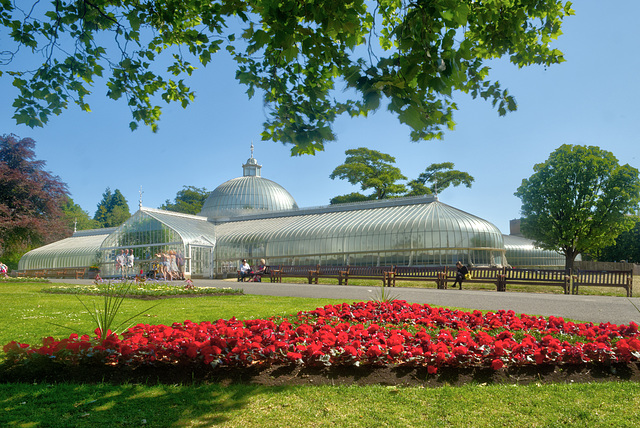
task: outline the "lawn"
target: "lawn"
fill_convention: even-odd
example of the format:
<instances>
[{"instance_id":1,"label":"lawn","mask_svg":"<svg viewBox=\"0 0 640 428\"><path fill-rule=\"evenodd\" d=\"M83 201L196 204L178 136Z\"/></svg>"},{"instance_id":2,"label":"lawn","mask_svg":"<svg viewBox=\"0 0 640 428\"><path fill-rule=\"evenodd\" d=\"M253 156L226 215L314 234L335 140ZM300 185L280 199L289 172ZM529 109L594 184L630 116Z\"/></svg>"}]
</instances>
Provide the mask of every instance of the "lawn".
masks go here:
<instances>
[{"instance_id":1,"label":"lawn","mask_svg":"<svg viewBox=\"0 0 640 428\"><path fill-rule=\"evenodd\" d=\"M445 386L438 388L367 386L279 386L199 384L178 385L45 384L0 384L0 426L212 426L364 426L562 426L636 426L640 416L640 384L631 382L602 382L577 385L568 384L515 386L470 384L460 387ZM61 324L87 333L94 329L82 305L74 296L42 293L43 284L0 284L0 302L4 310L0 313L0 342L4 344L12 340L35 344L42 336L67 337L71 331L49 323ZM142 311L143 315L137 321L153 324L168 324L189 319L195 322L223 318L259 318L293 313L339 302L335 300L240 295L163 299L160 305L148 311L143 310L155 302L127 298L122 308L124 318ZM99 297L83 296L82 300L89 306L100 301Z\"/></svg>"}]
</instances>

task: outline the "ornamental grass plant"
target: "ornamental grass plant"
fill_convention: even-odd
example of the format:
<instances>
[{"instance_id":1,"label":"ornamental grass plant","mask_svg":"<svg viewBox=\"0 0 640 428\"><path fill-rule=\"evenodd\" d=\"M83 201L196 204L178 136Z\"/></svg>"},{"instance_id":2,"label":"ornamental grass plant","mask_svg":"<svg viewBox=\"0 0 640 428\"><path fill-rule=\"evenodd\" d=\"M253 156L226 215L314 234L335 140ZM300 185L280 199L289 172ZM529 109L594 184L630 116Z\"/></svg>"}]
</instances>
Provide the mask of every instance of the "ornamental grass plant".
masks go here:
<instances>
[{"instance_id":1,"label":"ornamental grass plant","mask_svg":"<svg viewBox=\"0 0 640 428\"><path fill-rule=\"evenodd\" d=\"M102 305L93 303L93 309L90 309L82 300L77 293L74 295L86 310L93 321L96 328L93 332L100 338L105 338L113 334L117 334L119 328L125 325L135 318L159 305L159 303L148 307L129 317L121 321L116 325L116 318L120 313L120 309L127 296L131 295L131 289L134 285L133 282L126 282L118 284L113 284L109 281L103 289L102 294Z\"/></svg>"}]
</instances>

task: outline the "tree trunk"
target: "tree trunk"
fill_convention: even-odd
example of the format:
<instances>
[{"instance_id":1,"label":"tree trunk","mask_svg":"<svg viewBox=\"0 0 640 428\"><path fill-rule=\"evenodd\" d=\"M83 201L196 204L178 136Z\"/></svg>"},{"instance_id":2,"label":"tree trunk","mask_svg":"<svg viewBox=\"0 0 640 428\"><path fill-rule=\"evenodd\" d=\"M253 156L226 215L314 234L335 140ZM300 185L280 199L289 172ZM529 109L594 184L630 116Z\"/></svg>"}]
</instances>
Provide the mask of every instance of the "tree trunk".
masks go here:
<instances>
[{"instance_id":1,"label":"tree trunk","mask_svg":"<svg viewBox=\"0 0 640 428\"><path fill-rule=\"evenodd\" d=\"M564 252L566 258L565 263L565 269L571 270L572 273L573 271L573 267L574 261L576 257L578 254L575 250L574 248L566 248L565 247Z\"/></svg>"}]
</instances>

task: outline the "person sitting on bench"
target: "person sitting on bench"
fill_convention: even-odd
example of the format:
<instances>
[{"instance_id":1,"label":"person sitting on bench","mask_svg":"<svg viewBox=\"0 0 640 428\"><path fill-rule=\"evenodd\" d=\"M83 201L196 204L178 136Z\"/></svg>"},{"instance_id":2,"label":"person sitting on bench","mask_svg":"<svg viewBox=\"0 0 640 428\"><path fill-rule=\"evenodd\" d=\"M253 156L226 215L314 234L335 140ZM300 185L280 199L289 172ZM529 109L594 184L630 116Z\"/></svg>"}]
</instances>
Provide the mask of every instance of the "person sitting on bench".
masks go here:
<instances>
[{"instance_id":1,"label":"person sitting on bench","mask_svg":"<svg viewBox=\"0 0 640 428\"><path fill-rule=\"evenodd\" d=\"M261 282L261 278L265 273L266 266L266 262L264 259L260 259L260 261L258 265L258 270L254 272L253 273L253 281L256 282Z\"/></svg>"},{"instance_id":2,"label":"person sitting on bench","mask_svg":"<svg viewBox=\"0 0 640 428\"><path fill-rule=\"evenodd\" d=\"M238 279L239 282L243 282L245 278L250 277L252 273L250 265L247 263L246 259L242 259L242 264L240 268L240 275Z\"/></svg>"},{"instance_id":3,"label":"person sitting on bench","mask_svg":"<svg viewBox=\"0 0 640 428\"><path fill-rule=\"evenodd\" d=\"M457 271L454 283L453 284L452 288L455 288L457 283L459 283L460 289L461 291L462 287L462 283L464 280L467 274L469 273L467 267L463 265L459 260L456 264Z\"/></svg>"}]
</instances>

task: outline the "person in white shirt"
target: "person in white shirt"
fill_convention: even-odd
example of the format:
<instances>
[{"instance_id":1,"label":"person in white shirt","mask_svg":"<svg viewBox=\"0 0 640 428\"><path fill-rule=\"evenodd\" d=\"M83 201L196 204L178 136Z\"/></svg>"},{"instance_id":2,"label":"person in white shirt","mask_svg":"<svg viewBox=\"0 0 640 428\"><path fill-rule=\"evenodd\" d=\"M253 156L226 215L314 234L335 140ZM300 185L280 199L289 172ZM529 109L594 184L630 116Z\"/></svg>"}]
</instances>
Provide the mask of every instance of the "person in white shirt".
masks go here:
<instances>
[{"instance_id":1,"label":"person in white shirt","mask_svg":"<svg viewBox=\"0 0 640 428\"><path fill-rule=\"evenodd\" d=\"M249 264L247 263L246 259L243 259L242 262L240 269L240 274L238 280L239 281L244 281L244 278L252 276L251 275L251 268Z\"/></svg>"},{"instance_id":2,"label":"person in white shirt","mask_svg":"<svg viewBox=\"0 0 640 428\"><path fill-rule=\"evenodd\" d=\"M123 250L122 249L120 253L116 258L116 267L117 271L120 271L122 277L124 279L127 260Z\"/></svg>"},{"instance_id":3,"label":"person in white shirt","mask_svg":"<svg viewBox=\"0 0 640 428\"><path fill-rule=\"evenodd\" d=\"M134 262L135 258L133 253L133 249L132 248L128 254L126 262L127 268L127 274L133 270Z\"/></svg>"}]
</instances>

